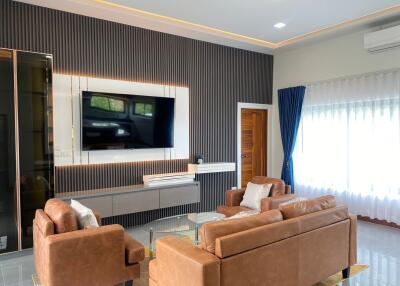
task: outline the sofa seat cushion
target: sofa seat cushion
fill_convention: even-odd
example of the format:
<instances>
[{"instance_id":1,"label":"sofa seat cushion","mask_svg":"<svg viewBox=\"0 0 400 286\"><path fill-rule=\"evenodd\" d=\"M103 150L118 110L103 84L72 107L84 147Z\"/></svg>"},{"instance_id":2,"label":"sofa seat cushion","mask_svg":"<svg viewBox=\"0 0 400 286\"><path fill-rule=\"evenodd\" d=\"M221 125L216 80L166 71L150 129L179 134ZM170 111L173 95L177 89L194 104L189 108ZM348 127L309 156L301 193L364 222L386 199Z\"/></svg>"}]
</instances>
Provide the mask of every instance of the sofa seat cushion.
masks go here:
<instances>
[{"instance_id":1,"label":"sofa seat cushion","mask_svg":"<svg viewBox=\"0 0 400 286\"><path fill-rule=\"evenodd\" d=\"M292 204L282 206L279 208L283 215L284 219L289 219L324 210L336 207L336 200L334 196L328 195L313 199L302 201L296 202Z\"/></svg>"},{"instance_id":2,"label":"sofa seat cushion","mask_svg":"<svg viewBox=\"0 0 400 286\"><path fill-rule=\"evenodd\" d=\"M251 210L250 208L239 206L234 206L230 207L226 206L222 205L224 206L218 206L217 208L217 212L223 214L227 217L229 217L237 214L238 213L245 211L247 211Z\"/></svg>"},{"instance_id":3,"label":"sofa seat cushion","mask_svg":"<svg viewBox=\"0 0 400 286\"><path fill-rule=\"evenodd\" d=\"M145 256L145 253L144 246L140 243L134 239L127 233L125 232L124 236L125 252L126 263L129 264L133 264L138 263L143 260L144 260Z\"/></svg>"},{"instance_id":4,"label":"sofa seat cushion","mask_svg":"<svg viewBox=\"0 0 400 286\"><path fill-rule=\"evenodd\" d=\"M201 242L200 247L205 250L213 254L215 254L216 239L225 236L250 229L269 224L283 220L281 212L278 210L272 210L259 214L244 218L232 220L226 220L213 222L204 224L200 229Z\"/></svg>"},{"instance_id":5,"label":"sofa seat cushion","mask_svg":"<svg viewBox=\"0 0 400 286\"><path fill-rule=\"evenodd\" d=\"M59 199L54 198L47 201L45 205L44 211L54 224L54 230L56 234L59 234L78 230L78 221L75 212L70 205L66 203Z\"/></svg>"}]
</instances>

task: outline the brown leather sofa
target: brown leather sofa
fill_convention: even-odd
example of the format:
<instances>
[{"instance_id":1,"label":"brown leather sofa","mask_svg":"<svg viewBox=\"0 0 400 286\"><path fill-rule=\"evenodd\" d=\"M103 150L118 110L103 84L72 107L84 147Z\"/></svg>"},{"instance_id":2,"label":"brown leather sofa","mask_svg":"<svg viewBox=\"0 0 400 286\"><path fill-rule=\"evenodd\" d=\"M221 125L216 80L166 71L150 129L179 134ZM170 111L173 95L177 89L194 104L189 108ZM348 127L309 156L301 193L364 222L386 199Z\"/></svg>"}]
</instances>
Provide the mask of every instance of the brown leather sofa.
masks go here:
<instances>
[{"instance_id":1,"label":"brown leather sofa","mask_svg":"<svg viewBox=\"0 0 400 286\"><path fill-rule=\"evenodd\" d=\"M297 203L249 217L238 219L226 220L204 224L200 231L202 245L198 247L174 237L164 237L157 241L157 259L150 261L150 272L149 286L295 286L311 286L336 273L342 271L345 278L349 277L349 268L356 263L356 239L357 221L356 217L349 214L346 206L336 206L335 197L327 196L316 199Z\"/></svg>"},{"instance_id":2,"label":"brown leather sofa","mask_svg":"<svg viewBox=\"0 0 400 286\"><path fill-rule=\"evenodd\" d=\"M251 181L252 183L257 184L272 184L272 185L269 197L265 198L261 201L261 213L272 209L276 209L282 203L286 202L295 198L295 194L291 194L291 185L286 185L283 180L261 176L255 176ZM243 189L231 190L226 191L225 196L225 205L217 207L217 212L221 213L229 217L234 215L242 211L247 211L251 209L239 205L242 202L245 191L245 188L241 188Z\"/></svg>"},{"instance_id":3,"label":"brown leather sofa","mask_svg":"<svg viewBox=\"0 0 400 286\"><path fill-rule=\"evenodd\" d=\"M46 204L44 210L37 210L33 224L34 245L33 249L36 271L42 286L81 286L86 285L109 286L130 281L140 276L140 269L139 262L144 259L144 247L138 242L129 236L120 225L109 225L96 228L79 230L77 218L73 209L66 203L58 199L49 199ZM95 216L100 224L100 215Z\"/></svg>"}]
</instances>

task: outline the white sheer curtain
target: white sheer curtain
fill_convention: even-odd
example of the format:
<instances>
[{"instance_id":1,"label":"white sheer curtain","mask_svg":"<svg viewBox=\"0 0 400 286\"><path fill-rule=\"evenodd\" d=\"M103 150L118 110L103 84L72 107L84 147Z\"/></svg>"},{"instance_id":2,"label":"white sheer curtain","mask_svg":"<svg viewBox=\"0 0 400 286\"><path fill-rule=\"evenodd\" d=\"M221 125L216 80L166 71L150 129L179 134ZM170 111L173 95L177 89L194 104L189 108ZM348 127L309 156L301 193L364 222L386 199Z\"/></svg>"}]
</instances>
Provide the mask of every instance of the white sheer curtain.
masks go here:
<instances>
[{"instance_id":1,"label":"white sheer curtain","mask_svg":"<svg viewBox=\"0 0 400 286\"><path fill-rule=\"evenodd\" d=\"M362 75L313 84L307 86L303 107L302 116L295 150L293 155L296 191L300 196L311 197L327 194L334 194L340 203L345 203L353 213L373 218L382 219L400 224L400 70Z\"/></svg>"}]
</instances>

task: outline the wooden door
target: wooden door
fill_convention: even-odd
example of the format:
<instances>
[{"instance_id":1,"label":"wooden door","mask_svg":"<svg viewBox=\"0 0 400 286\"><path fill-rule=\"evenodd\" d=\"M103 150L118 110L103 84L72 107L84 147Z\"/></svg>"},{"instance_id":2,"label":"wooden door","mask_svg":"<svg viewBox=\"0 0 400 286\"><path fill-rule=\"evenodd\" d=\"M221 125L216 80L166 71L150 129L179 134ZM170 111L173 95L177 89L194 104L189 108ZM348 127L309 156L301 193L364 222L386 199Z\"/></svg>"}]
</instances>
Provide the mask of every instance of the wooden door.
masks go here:
<instances>
[{"instance_id":1,"label":"wooden door","mask_svg":"<svg viewBox=\"0 0 400 286\"><path fill-rule=\"evenodd\" d=\"M267 110L251 109L242 109L241 112L241 184L244 188L250 180L255 176L265 176L267 173L267 123L268 117Z\"/></svg>"}]
</instances>

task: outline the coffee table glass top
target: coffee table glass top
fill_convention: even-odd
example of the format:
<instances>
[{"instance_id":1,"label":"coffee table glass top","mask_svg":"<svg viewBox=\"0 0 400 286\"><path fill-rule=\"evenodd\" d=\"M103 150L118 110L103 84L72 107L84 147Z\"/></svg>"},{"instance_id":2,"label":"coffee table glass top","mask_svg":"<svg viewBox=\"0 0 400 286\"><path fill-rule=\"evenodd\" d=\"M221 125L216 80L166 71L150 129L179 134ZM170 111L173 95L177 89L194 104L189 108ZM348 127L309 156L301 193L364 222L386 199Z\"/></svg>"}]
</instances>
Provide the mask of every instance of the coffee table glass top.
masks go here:
<instances>
[{"instance_id":1,"label":"coffee table glass top","mask_svg":"<svg viewBox=\"0 0 400 286\"><path fill-rule=\"evenodd\" d=\"M191 231L196 230L200 226L205 223L219 220L224 219L225 215L214 212L206 212L202 213L193 213L174 216L160 219L156 220L144 225L143 229L150 232L151 231L157 233L166 233L164 234L173 233L177 233Z\"/></svg>"}]
</instances>

